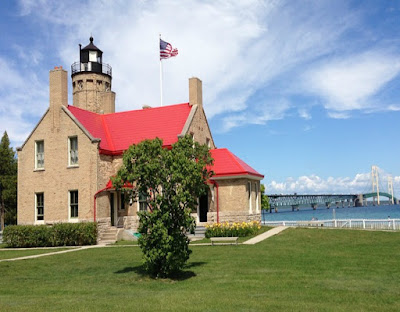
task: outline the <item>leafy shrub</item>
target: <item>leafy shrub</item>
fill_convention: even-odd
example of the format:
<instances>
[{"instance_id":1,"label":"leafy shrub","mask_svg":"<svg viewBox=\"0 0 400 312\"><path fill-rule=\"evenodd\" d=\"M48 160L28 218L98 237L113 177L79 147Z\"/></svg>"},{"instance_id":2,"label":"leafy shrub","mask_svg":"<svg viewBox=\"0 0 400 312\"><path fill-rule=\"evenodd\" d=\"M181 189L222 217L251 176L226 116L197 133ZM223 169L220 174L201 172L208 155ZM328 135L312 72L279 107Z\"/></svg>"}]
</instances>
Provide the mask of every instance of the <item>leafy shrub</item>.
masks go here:
<instances>
[{"instance_id":1,"label":"leafy shrub","mask_svg":"<svg viewBox=\"0 0 400 312\"><path fill-rule=\"evenodd\" d=\"M216 223L211 225L207 225L205 235L206 238L215 237L244 237L257 234L260 228L261 230L261 225L259 221L250 221L252 222L232 223L227 222L223 223Z\"/></svg>"},{"instance_id":2,"label":"leafy shrub","mask_svg":"<svg viewBox=\"0 0 400 312\"><path fill-rule=\"evenodd\" d=\"M3 234L3 241L9 247L19 248L24 247L44 247L67 246L73 246L92 245L96 244L97 238L97 223L89 222L85 223L60 223L52 226L40 225L13 225L5 228Z\"/></svg>"}]
</instances>

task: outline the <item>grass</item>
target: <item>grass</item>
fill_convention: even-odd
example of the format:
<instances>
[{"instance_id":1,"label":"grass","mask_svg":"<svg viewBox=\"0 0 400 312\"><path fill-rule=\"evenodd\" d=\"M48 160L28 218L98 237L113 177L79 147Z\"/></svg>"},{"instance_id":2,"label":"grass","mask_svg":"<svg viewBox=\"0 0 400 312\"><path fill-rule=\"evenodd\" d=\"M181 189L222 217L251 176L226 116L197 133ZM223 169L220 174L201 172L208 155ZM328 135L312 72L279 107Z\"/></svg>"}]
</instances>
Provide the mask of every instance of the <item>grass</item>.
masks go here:
<instances>
[{"instance_id":1,"label":"grass","mask_svg":"<svg viewBox=\"0 0 400 312\"><path fill-rule=\"evenodd\" d=\"M144 274L141 267L141 254L139 248L96 248L29 260L0 263L0 310L9 311L210 311L400 311L400 281L400 232L380 232L315 229L289 229L256 245L222 246L191 246L193 252L185 272L173 279L153 280Z\"/></svg>"},{"instance_id":2,"label":"grass","mask_svg":"<svg viewBox=\"0 0 400 312\"><path fill-rule=\"evenodd\" d=\"M119 245L121 246L130 245L136 245L134 246L138 245L138 241L137 240L135 241L122 240L120 241L115 242L114 246L115 245Z\"/></svg>"},{"instance_id":3,"label":"grass","mask_svg":"<svg viewBox=\"0 0 400 312\"><path fill-rule=\"evenodd\" d=\"M0 260L7 259L29 256L34 255L43 254L65 250L71 248L56 248L36 249L23 249L19 250L11 249L13 250L8 249L4 248L6 249L0 249Z\"/></svg>"}]
</instances>

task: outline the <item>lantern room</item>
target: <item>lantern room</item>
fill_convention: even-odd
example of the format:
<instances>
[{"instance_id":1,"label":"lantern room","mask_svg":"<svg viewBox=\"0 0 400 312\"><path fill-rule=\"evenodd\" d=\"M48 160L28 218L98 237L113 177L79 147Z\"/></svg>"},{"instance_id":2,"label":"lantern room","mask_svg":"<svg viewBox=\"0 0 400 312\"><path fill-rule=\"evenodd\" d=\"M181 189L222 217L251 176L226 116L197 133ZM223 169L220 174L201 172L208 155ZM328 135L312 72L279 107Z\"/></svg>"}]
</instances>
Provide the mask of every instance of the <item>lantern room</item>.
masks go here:
<instances>
[{"instance_id":1,"label":"lantern room","mask_svg":"<svg viewBox=\"0 0 400 312\"><path fill-rule=\"evenodd\" d=\"M103 52L93 44L93 38L91 35L89 44L83 48L79 44L80 56L80 61L72 64L71 69L71 76L83 72L89 72L103 74L107 75L111 77L112 70L110 65L106 64L103 64L102 60L102 56Z\"/></svg>"}]
</instances>

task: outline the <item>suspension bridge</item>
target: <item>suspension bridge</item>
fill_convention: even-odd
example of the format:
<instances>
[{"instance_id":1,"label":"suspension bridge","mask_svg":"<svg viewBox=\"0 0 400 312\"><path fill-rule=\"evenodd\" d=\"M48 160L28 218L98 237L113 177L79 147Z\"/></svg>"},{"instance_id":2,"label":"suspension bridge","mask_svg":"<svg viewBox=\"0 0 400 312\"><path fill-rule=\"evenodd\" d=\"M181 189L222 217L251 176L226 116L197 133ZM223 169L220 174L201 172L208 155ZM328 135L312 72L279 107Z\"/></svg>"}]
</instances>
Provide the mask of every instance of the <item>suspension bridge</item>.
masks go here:
<instances>
[{"instance_id":1,"label":"suspension bridge","mask_svg":"<svg viewBox=\"0 0 400 312\"><path fill-rule=\"evenodd\" d=\"M369 191L362 192L355 194L300 194L290 194L286 195L280 194L273 194L269 195L270 211L274 210L277 211L279 207L287 206L291 206L293 211L295 210L299 210L300 205L310 205L314 209L321 205L325 205L329 209L333 204L337 207L354 207L367 206L370 198L372 198L372 205L379 205L383 202L380 198L385 197L390 204L399 204L399 200L394 196L393 183L393 177L387 174L387 190L384 189L380 183L380 175L379 173L380 169L376 166L371 166L371 182L368 187Z\"/></svg>"}]
</instances>

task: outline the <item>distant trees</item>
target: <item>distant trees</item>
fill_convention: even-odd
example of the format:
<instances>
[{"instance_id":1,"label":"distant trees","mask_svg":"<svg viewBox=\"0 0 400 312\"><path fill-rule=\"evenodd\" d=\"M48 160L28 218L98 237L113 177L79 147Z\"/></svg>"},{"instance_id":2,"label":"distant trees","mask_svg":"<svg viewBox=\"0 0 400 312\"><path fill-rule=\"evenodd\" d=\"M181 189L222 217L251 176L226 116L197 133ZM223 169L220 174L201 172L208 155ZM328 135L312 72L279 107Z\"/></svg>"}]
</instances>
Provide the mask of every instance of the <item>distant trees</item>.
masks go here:
<instances>
[{"instance_id":1,"label":"distant trees","mask_svg":"<svg viewBox=\"0 0 400 312\"><path fill-rule=\"evenodd\" d=\"M268 210L270 207L269 201L269 197L265 194L265 188L264 184L261 184L261 206L262 210Z\"/></svg>"},{"instance_id":2,"label":"distant trees","mask_svg":"<svg viewBox=\"0 0 400 312\"><path fill-rule=\"evenodd\" d=\"M12 147L10 147L10 143L9 138L7 132L4 132L3 136L0 143L0 228L4 230L4 224L16 224L17 208L17 161L15 157L15 153Z\"/></svg>"}]
</instances>

